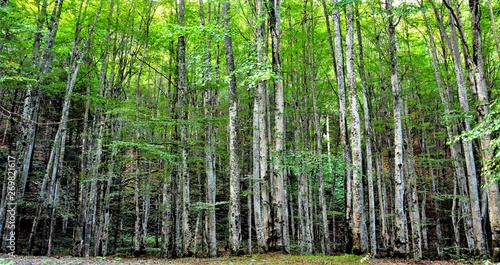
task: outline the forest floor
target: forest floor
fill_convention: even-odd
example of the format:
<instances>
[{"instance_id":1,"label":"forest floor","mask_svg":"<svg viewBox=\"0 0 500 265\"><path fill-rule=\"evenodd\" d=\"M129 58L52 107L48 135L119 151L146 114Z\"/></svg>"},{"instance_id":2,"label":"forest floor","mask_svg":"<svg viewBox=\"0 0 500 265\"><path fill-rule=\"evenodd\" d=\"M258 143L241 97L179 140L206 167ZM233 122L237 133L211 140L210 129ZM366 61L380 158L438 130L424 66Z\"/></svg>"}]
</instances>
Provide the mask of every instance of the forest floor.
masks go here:
<instances>
[{"instance_id":1,"label":"forest floor","mask_svg":"<svg viewBox=\"0 0 500 265\"><path fill-rule=\"evenodd\" d=\"M260 264L258 265L271 264L342 264L378 264L433 265L479 264L492 264L490 263L476 262L434 261L425 260L419 261L388 259L370 259L359 256L348 255L334 256L302 256L279 254L272 253L270 254L264 254L233 257L203 258L162 259L154 258L99 257L86 259L82 258L66 256L62 257L17 256L13 258L4 255L0 257L0 265L109 265L149 265L170 264L174 265L187 264L213 265L218 264L244 265Z\"/></svg>"}]
</instances>

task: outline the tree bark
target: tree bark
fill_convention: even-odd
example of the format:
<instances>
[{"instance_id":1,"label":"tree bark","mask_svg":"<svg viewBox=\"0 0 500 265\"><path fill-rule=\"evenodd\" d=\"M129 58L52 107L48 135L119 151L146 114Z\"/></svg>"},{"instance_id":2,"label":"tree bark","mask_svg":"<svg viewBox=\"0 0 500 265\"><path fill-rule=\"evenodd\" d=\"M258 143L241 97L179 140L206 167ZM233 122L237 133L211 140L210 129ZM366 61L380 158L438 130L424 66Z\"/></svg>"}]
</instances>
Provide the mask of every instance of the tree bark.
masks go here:
<instances>
[{"instance_id":1,"label":"tree bark","mask_svg":"<svg viewBox=\"0 0 500 265\"><path fill-rule=\"evenodd\" d=\"M229 133L229 153L230 179L229 226L229 233L230 251L234 254L239 253L241 245L241 234L240 189L240 173L237 150L237 143L238 101L233 50L232 39L230 31L230 23L231 23L229 14L230 8L230 2L226 0L223 4L223 19L224 27L227 31L224 37L224 43L227 71L229 79L229 125L228 129Z\"/></svg>"},{"instance_id":2,"label":"tree bark","mask_svg":"<svg viewBox=\"0 0 500 265\"><path fill-rule=\"evenodd\" d=\"M386 9L388 13L389 53L391 64L391 83L394 102L394 146L395 148L394 153L395 165L394 177L395 185L394 183L395 196L394 200L395 206L395 218L395 243L393 247L394 255L397 256L406 257L408 253L408 239L405 232L407 228L407 223L404 202L404 183L403 160L403 136L401 114L401 107L402 103L400 87L397 57L397 46L395 34L395 25L393 19L392 0L386 0Z\"/></svg>"},{"instance_id":3,"label":"tree bark","mask_svg":"<svg viewBox=\"0 0 500 265\"><path fill-rule=\"evenodd\" d=\"M285 135L284 106L284 98L283 83L281 69L281 16L281 0L271 0L269 9L270 15L270 27L272 42L272 59L273 71L275 75L274 81L275 97L275 140L273 182L273 187L271 192L272 196L273 223L272 232L272 242L274 250L281 250L288 254L290 250L288 230L288 210L286 206L286 192L284 184L285 172L282 166L283 162L284 143Z\"/></svg>"},{"instance_id":4,"label":"tree bark","mask_svg":"<svg viewBox=\"0 0 500 265\"><path fill-rule=\"evenodd\" d=\"M366 213L364 199L362 150L361 143L361 134L360 119L358 109L358 104L356 84L355 62L354 55L354 6L351 4L346 6L347 12L346 52L346 65L347 75L350 97L350 109L351 131L350 138L351 140L353 169L352 176L352 200L353 210L352 223L353 221L352 234L353 240L352 253L359 254L368 252L368 233L366 225Z\"/></svg>"},{"instance_id":5,"label":"tree bark","mask_svg":"<svg viewBox=\"0 0 500 265\"><path fill-rule=\"evenodd\" d=\"M489 98L484 70L484 65L480 19L480 5L478 0L469 0L469 5L471 13L473 48L474 75L478 101L477 112L478 110L479 121L484 121L489 113ZM483 168L482 172L487 189L488 203L488 209L490 225L492 236L492 245L493 249L492 262L500 262L500 191L498 182L492 180L492 176ZM491 140L491 135L487 134L480 138L481 154L483 164L487 164L492 160L493 154L489 147ZM494 28L495 39L498 49L498 38ZM491 24L494 25L494 19ZM481 252L478 254L487 254Z\"/></svg>"},{"instance_id":6,"label":"tree bark","mask_svg":"<svg viewBox=\"0 0 500 265\"><path fill-rule=\"evenodd\" d=\"M336 7L333 10L334 34L335 60L336 75L337 79L339 107L340 134L342 149L342 155L346 165L350 165L352 163L351 150L348 137L347 118L346 95L343 52L342 47L342 37L340 21L340 12ZM345 170L345 179L346 223L347 223L345 236L347 237L346 251L352 251L352 225L353 227L352 218L352 187L351 182L353 173L351 168L348 166ZM339 2L337 0L331 0L334 5Z\"/></svg>"},{"instance_id":7,"label":"tree bark","mask_svg":"<svg viewBox=\"0 0 500 265\"><path fill-rule=\"evenodd\" d=\"M267 145L266 107L267 103L266 89L264 80L257 80L257 85L254 102L253 138L253 167L253 177L254 175L253 188L254 212L255 216L254 220L258 247L258 252L267 251L269 236L269 217L270 213L268 181L269 179L267 157L268 150ZM256 15L256 36L257 60L257 67L258 71L265 71L265 66L264 47L265 43L264 36L265 12L262 0L255 1Z\"/></svg>"},{"instance_id":8,"label":"tree bark","mask_svg":"<svg viewBox=\"0 0 500 265\"><path fill-rule=\"evenodd\" d=\"M363 107L364 117L366 153L366 172L368 188L369 219L369 227L368 232L370 243L370 252L373 257L375 257L377 253L376 223L375 204L375 197L373 177L373 161L372 152L371 113L368 99L367 84L364 65L364 55L360 21L356 19L357 38L359 50L359 70L361 79ZM356 17L359 17L359 12L356 8Z\"/></svg>"},{"instance_id":9,"label":"tree bark","mask_svg":"<svg viewBox=\"0 0 500 265\"><path fill-rule=\"evenodd\" d=\"M213 121L214 115L213 111L217 105L217 91L212 86L211 81L213 77L211 60L212 60L211 50L212 42L210 35L205 35L207 39L203 73L204 95L204 113L207 120L206 130L205 157L205 170L207 178L206 195L206 200L209 205L206 218L208 238L208 255L212 257L217 257L216 224L216 213L215 209L216 197L216 161L215 157L216 149L216 130L214 130ZM202 26L206 26L204 6L203 0L199 0L200 12L200 22ZM211 20L210 4L209 2L208 13L208 19Z\"/></svg>"},{"instance_id":10,"label":"tree bark","mask_svg":"<svg viewBox=\"0 0 500 265\"><path fill-rule=\"evenodd\" d=\"M190 177L188 167L188 127L186 123L188 119L187 78L186 55L186 49L185 36L181 34L178 38L178 65L179 77L178 84L179 92L178 96L180 113L179 112L180 119L184 121L180 126L181 144L181 156L182 160L181 165L181 178L182 200L182 255L185 256L190 254L191 250L190 251L192 237L190 229L189 219L190 211ZM185 11L185 0L179 0L179 21L178 23L180 27L184 27Z\"/></svg>"}]
</instances>

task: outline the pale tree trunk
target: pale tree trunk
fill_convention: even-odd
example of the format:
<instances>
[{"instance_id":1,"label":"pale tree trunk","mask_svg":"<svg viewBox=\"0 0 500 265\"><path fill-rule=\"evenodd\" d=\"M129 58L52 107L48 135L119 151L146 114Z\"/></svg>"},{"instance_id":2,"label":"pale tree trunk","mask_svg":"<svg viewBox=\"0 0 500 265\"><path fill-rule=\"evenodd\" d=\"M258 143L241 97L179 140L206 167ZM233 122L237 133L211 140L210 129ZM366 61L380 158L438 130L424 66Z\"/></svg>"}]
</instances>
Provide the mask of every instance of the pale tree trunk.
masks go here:
<instances>
[{"instance_id":1,"label":"pale tree trunk","mask_svg":"<svg viewBox=\"0 0 500 265\"><path fill-rule=\"evenodd\" d=\"M143 196L142 210L143 214L141 222L142 234L140 235L141 239L141 246L144 252L147 247L148 224L150 215L150 208L151 198L150 185L152 165L152 161L147 161L147 164L145 164L145 171L147 170L148 174L146 180L144 184L144 192ZM149 30L152 19L154 12L153 8L153 4L155 0L150 0L147 13L145 24L145 39L143 48L143 52L141 60L141 64L137 78L138 84L136 91L140 91L139 87L139 83L142 73L143 62L145 61L148 45Z\"/></svg>"},{"instance_id":2,"label":"pale tree trunk","mask_svg":"<svg viewBox=\"0 0 500 265\"><path fill-rule=\"evenodd\" d=\"M301 253L306 254L311 254L313 245L311 233L311 225L310 227L311 219L309 213L310 206L309 208L308 185L308 176L300 170L302 161L299 158L299 170L295 173L299 175L298 176L298 188L297 186L298 194L297 198L298 216L298 239L301 251ZM300 154L300 150L299 146L300 138L305 139L303 130L307 127L303 123L300 116L299 111L294 112L294 117L296 126L294 134L294 147L296 154ZM298 110L299 108L300 102L297 102L301 99L297 99L296 106Z\"/></svg>"},{"instance_id":3,"label":"pale tree trunk","mask_svg":"<svg viewBox=\"0 0 500 265\"><path fill-rule=\"evenodd\" d=\"M321 1L324 13L328 38L329 50L333 68L338 77L336 65L335 50L332 38L331 28L330 21L330 15L325 0ZM331 147L329 129L329 118L327 114L326 121L326 129L327 147L327 151L329 170L329 175L333 175L331 164ZM336 250L336 237L335 233L336 229L335 215L332 215L332 225L333 249ZM335 198L335 189L332 189L333 197L332 195L333 201ZM335 188L335 178L333 178L332 185Z\"/></svg>"},{"instance_id":4,"label":"pale tree trunk","mask_svg":"<svg viewBox=\"0 0 500 265\"><path fill-rule=\"evenodd\" d=\"M216 199L216 161L215 157L216 147L216 132L213 125L212 120L214 117L213 111L217 105L217 91L211 87L210 81L213 75L211 69L211 38L207 35L207 40L203 76L205 86L204 95L204 110L205 116L208 121L206 126L205 169L207 178L206 197L207 203L211 205L207 212L206 218L208 238L208 255L212 257L217 257L216 225L215 207ZM200 21L203 27L205 24L205 20L203 0L199 0L200 12ZM208 12L208 18L210 22L210 4L209 2Z\"/></svg>"},{"instance_id":5,"label":"pale tree trunk","mask_svg":"<svg viewBox=\"0 0 500 265\"><path fill-rule=\"evenodd\" d=\"M322 142L323 135L321 130L319 109L317 101L316 80L316 74L314 66L314 57L313 52L314 48L314 36L311 32L310 26L307 26L307 40L308 58L310 81L312 91L312 95L314 116L314 124L316 140L316 154L319 160L320 167L318 171L318 197L321 210L321 249L323 255L329 255L331 251L330 248L330 234L328 224L325 190L324 185L324 176L322 150L323 140ZM309 19L312 25L314 25L312 14L311 13Z\"/></svg>"},{"instance_id":6,"label":"pale tree trunk","mask_svg":"<svg viewBox=\"0 0 500 265\"><path fill-rule=\"evenodd\" d=\"M258 112L258 136L259 143L260 189L261 200L262 232L263 239L259 241L264 251L267 251L269 247L271 215L270 190L269 184L272 173L269 168L268 159L269 150L268 145L271 141L271 130L268 128L270 124L269 98L267 92L267 82L263 80L258 80L257 84ZM256 31L258 69L261 71L265 71L267 62L266 56L267 45L266 47L265 26L266 10L265 3L261 0L256 1L257 19L260 23L257 24Z\"/></svg>"},{"instance_id":7,"label":"pale tree trunk","mask_svg":"<svg viewBox=\"0 0 500 265\"><path fill-rule=\"evenodd\" d=\"M403 155L403 136L401 114L401 107L402 103L398 73L397 53L397 46L395 34L395 27L392 14L392 0L386 0L386 9L388 13L389 53L391 62L391 83L394 102L394 148L395 156L394 181L395 198L394 196L395 223L395 243L393 247L394 255L399 256L406 257L408 253L408 239L406 234L407 224L404 202L404 188Z\"/></svg>"},{"instance_id":8,"label":"pale tree trunk","mask_svg":"<svg viewBox=\"0 0 500 265\"><path fill-rule=\"evenodd\" d=\"M253 183L253 190L254 218L257 241L258 247L259 247L258 252L261 252L265 247L264 233L263 229L261 203L261 189L260 166L260 152L261 152L259 144L259 129L260 125L259 120L259 95L257 90L254 100L253 119Z\"/></svg>"},{"instance_id":9,"label":"pale tree trunk","mask_svg":"<svg viewBox=\"0 0 500 265\"><path fill-rule=\"evenodd\" d=\"M148 225L149 220L150 216L151 196L150 195L151 192L150 187L150 180L152 179L151 174L151 167L152 162L151 161L147 161L146 168L147 166L148 177L145 182L144 185L144 191L142 205L142 210L143 214L141 222L141 228L142 232L140 236L141 238L141 248L145 251L147 247Z\"/></svg>"},{"instance_id":10,"label":"pale tree trunk","mask_svg":"<svg viewBox=\"0 0 500 265\"><path fill-rule=\"evenodd\" d=\"M308 254L312 254L313 248L312 231L311 217L310 213L309 200L308 189L309 191L308 175L304 173L300 173L299 188L299 201L298 199L299 212L298 212L300 220L301 242L301 253Z\"/></svg>"},{"instance_id":11,"label":"pale tree trunk","mask_svg":"<svg viewBox=\"0 0 500 265\"><path fill-rule=\"evenodd\" d=\"M375 202L375 197L373 177L373 159L372 155L371 124L371 119L370 108L368 99L367 84L364 66L364 56L360 20L356 19L357 36L359 51L359 68L361 80L363 108L364 115L366 159L366 172L368 188L369 218L369 228L368 230L370 250L371 255L375 257L377 250L376 225ZM356 16L359 17L359 12L356 8Z\"/></svg>"},{"instance_id":12,"label":"pale tree trunk","mask_svg":"<svg viewBox=\"0 0 500 265\"><path fill-rule=\"evenodd\" d=\"M172 188L171 179L173 178L166 173L164 173L168 175L163 177L162 184L162 198L161 219L162 217L161 226L161 256L164 258L171 256L172 255L168 251L169 244L172 238L171 231L172 231L171 227L172 217Z\"/></svg>"},{"instance_id":13,"label":"pale tree trunk","mask_svg":"<svg viewBox=\"0 0 500 265\"><path fill-rule=\"evenodd\" d=\"M187 124L180 124L181 148L181 183L180 183L182 190L182 255L186 255L190 253L191 239L191 234L189 222L190 206L190 178L188 168L188 131ZM179 93L178 97L180 109L180 119L187 123L188 117L187 82L186 53L185 35L180 35L178 38L178 63L179 79L178 81ZM185 0L179 0L179 26L184 27Z\"/></svg>"},{"instance_id":14,"label":"pale tree trunk","mask_svg":"<svg viewBox=\"0 0 500 265\"><path fill-rule=\"evenodd\" d=\"M485 120L489 112L489 98L484 70L484 64L482 48L482 41L480 23L480 5L478 0L469 0L469 6L471 10L471 16L473 43L473 50L474 74L477 94L478 106L477 106L479 121ZM489 218L492 236L492 243L493 251L492 262L500 262L500 192L498 183L492 180L492 176L483 170L483 174L487 189ZM493 154L489 147L491 140L491 135L487 134L480 138L481 153L483 164L487 164L492 160ZM495 39L498 49L498 38L494 28ZM492 22L494 26L494 20Z\"/></svg>"},{"instance_id":15,"label":"pale tree trunk","mask_svg":"<svg viewBox=\"0 0 500 265\"><path fill-rule=\"evenodd\" d=\"M138 150L132 151L132 155L135 160L134 189L134 209L135 213L134 234L134 256L139 256L142 250L140 238L141 230L141 225L140 227L141 222L140 199L141 183L141 179L139 176L141 173L141 169L140 155ZM131 165L134 163L132 161Z\"/></svg>"},{"instance_id":16,"label":"pale tree trunk","mask_svg":"<svg viewBox=\"0 0 500 265\"><path fill-rule=\"evenodd\" d=\"M377 174L377 186L380 216L381 230L381 234L383 239L382 246L386 251L389 246L390 240L387 216L388 212L387 211L387 195L383 171L383 167L382 163L383 163L381 155L376 155L375 165Z\"/></svg>"},{"instance_id":17,"label":"pale tree trunk","mask_svg":"<svg viewBox=\"0 0 500 265\"><path fill-rule=\"evenodd\" d=\"M116 147L113 147L111 153L110 161L108 165L108 177L106 185L105 183L104 204L103 211L100 222L101 222L100 229L102 229L100 236L94 239L96 247L94 252L96 256L100 254L105 257L108 252L108 240L110 228L111 216L110 212L111 196L111 185L113 184L114 172L114 159L118 151ZM108 68L108 61L109 49L107 46L102 57L102 65L99 80L99 86L98 93L103 96L109 95L112 92L108 89L106 89L106 76ZM106 43L109 43L111 38L111 31L109 26L112 22L115 1L111 0L109 8L110 8L107 20L108 21L108 25L106 29L106 38L105 36ZM101 115L102 119L104 115L100 113L100 106L97 106L94 112L94 117ZM101 126L104 126L105 120L108 120L109 114L107 114L106 117ZM100 137L102 142L103 130L100 130ZM101 250L99 254L99 245ZM120 132L120 125L118 130Z\"/></svg>"},{"instance_id":18,"label":"pale tree trunk","mask_svg":"<svg viewBox=\"0 0 500 265\"><path fill-rule=\"evenodd\" d=\"M333 172L331 154L331 143L330 132L329 117L327 114L326 119L326 132L327 150L328 168L330 176L332 176L332 198L331 203L334 203L335 197L335 187L336 187L335 183L336 179L335 174L337 174ZM336 233L335 235L336 229L335 214L332 214L332 238L333 250L336 250Z\"/></svg>"},{"instance_id":19,"label":"pale tree trunk","mask_svg":"<svg viewBox=\"0 0 500 265\"><path fill-rule=\"evenodd\" d=\"M378 146L378 153L375 158L377 177L377 184L378 198L380 210L380 216L382 239L383 237L382 245L385 251L389 251L389 249L392 245L393 237L389 236L390 231L389 224L388 214L389 214L387 191L385 183L385 170L383 165L384 161L384 157L380 153L382 148ZM380 48L378 53L379 65L378 63L380 79L379 84L383 92L386 88L385 83L385 73L382 56L383 57L382 51ZM376 14L376 10L372 2L370 5L372 11L373 25L374 31L378 36L378 26L375 14ZM380 37L377 37L375 43L376 47L381 47ZM380 112L387 114L386 106L382 104ZM381 101L384 102L386 97L386 92L382 93ZM384 117L384 125L387 129L387 118ZM387 146L391 148L390 140L388 137L387 142ZM373 138L377 140L377 137Z\"/></svg>"},{"instance_id":20,"label":"pale tree trunk","mask_svg":"<svg viewBox=\"0 0 500 265\"><path fill-rule=\"evenodd\" d=\"M427 213L427 183L428 182L424 181L422 190L421 195L422 193L421 199L422 198L420 210L421 224L421 230L422 246L424 251L428 251L428 231L427 226L428 228ZM422 133L420 145L421 146L421 150L425 150L426 154L426 158L428 159L428 168L426 169L424 164L421 168L418 173L421 175L427 173L426 175L431 177L432 180L435 177L433 168L430 161L431 156L429 148L427 144L427 140L426 127L424 116L420 116L421 122ZM420 101L420 97L417 97L417 104L422 106L422 102ZM438 245L440 242L441 238L438 237ZM412 139L411 136L407 138Z\"/></svg>"},{"instance_id":21,"label":"pale tree trunk","mask_svg":"<svg viewBox=\"0 0 500 265\"><path fill-rule=\"evenodd\" d=\"M253 139L253 182L254 218L258 249L259 252L263 251L267 251L267 245L269 237L269 205L268 176L267 154L268 150L267 146L266 113L266 106L267 100L265 90L265 82L258 79L254 102ZM264 54L264 21L265 15L263 0L257 0L255 5L258 23L256 27L257 65L259 71L264 70L265 63Z\"/></svg>"},{"instance_id":22,"label":"pale tree trunk","mask_svg":"<svg viewBox=\"0 0 500 265\"><path fill-rule=\"evenodd\" d=\"M136 217L134 227L134 255L138 256L144 253L146 248L144 238L147 234L147 224L146 224L148 217L149 207L144 207L145 204L149 204L149 187L148 180L141 177L142 172L147 172L146 169L147 164L141 162L141 156L140 151L136 148L135 153L136 165L135 164L134 191L135 213ZM150 1L147 16L144 22L145 28L145 40L142 46L142 51L138 72L137 72L135 92L136 108L138 113L140 112L142 96L141 91L141 81L142 75L148 43L147 39L149 31L149 27L151 19L151 10L153 1ZM136 131L136 140L138 143L141 139L142 131L138 128ZM179 77L180 81L182 77L182 67L179 67ZM137 114L136 118L136 122L140 123L140 118ZM180 83L179 87L183 87ZM180 106L183 106L181 102ZM144 170L142 169L144 165Z\"/></svg>"},{"instance_id":23,"label":"pale tree trunk","mask_svg":"<svg viewBox=\"0 0 500 265\"><path fill-rule=\"evenodd\" d=\"M337 9L333 9L334 35L335 63L338 90L339 110L340 130L340 135L342 147L342 155L346 165L350 165L352 161L351 154L351 150L348 138L347 119L346 94L344 70L344 65L342 45L342 37L340 21L340 11ZM352 175L353 173L351 168L347 167L345 171L345 186L346 214L347 230L345 234L347 238L347 243L346 250L351 252L352 244L352 194L351 187ZM334 5L339 2L337 0L331 0Z\"/></svg>"},{"instance_id":24,"label":"pale tree trunk","mask_svg":"<svg viewBox=\"0 0 500 265\"><path fill-rule=\"evenodd\" d=\"M241 234L240 189L240 173L237 149L237 136L238 102L236 81L232 42L232 38L229 32L227 32L224 37L224 43L227 71L229 78L229 125L228 129L229 133L229 147L230 185L229 220L229 235L230 251L237 254L240 250L241 244ZM229 14L230 8L230 2L226 0L223 4L223 20L224 28L229 31L230 25L230 18Z\"/></svg>"},{"instance_id":25,"label":"pale tree trunk","mask_svg":"<svg viewBox=\"0 0 500 265\"><path fill-rule=\"evenodd\" d=\"M432 192L434 198L434 211L436 218L435 223L436 221L436 236L438 241L437 242L437 253L440 258L444 257L444 253L443 244L444 246L443 238L443 234L442 230L440 214L441 205L440 201L436 197L439 193L439 182L436 181L435 175L431 174L431 178Z\"/></svg>"},{"instance_id":26,"label":"pale tree trunk","mask_svg":"<svg viewBox=\"0 0 500 265\"><path fill-rule=\"evenodd\" d=\"M426 211L427 203L427 192L425 189L422 193L422 199L420 211L421 211L421 226L422 240L422 244L423 250L427 251L428 249L428 241L427 222L427 215ZM430 175L432 175L433 176L432 172Z\"/></svg>"},{"instance_id":27,"label":"pale tree trunk","mask_svg":"<svg viewBox=\"0 0 500 265\"><path fill-rule=\"evenodd\" d=\"M283 251L289 254L288 215L288 210L286 206L286 192L284 184L285 172L282 166L283 162L284 143L285 135L284 108L284 98L283 83L281 69L281 57L280 53L281 45L281 0L271 0L269 9L270 17L270 28L272 40L272 58L273 71L276 76L274 80L275 98L275 135L274 158L273 183L271 192L272 196L273 223L272 232L272 241L274 249Z\"/></svg>"},{"instance_id":28,"label":"pale tree trunk","mask_svg":"<svg viewBox=\"0 0 500 265\"><path fill-rule=\"evenodd\" d=\"M108 166L108 179L106 185L105 195L104 199L105 207L104 205L103 231L100 239L95 239L101 241L101 252L102 256L106 256L108 253L108 246L110 231L111 215L110 211L112 194L111 193L111 187L113 184L113 180L115 172L114 166L115 162L115 157L118 151L116 147L113 146L110 159Z\"/></svg>"},{"instance_id":29,"label":"pale tree trunk","mask_svg":"<svg viewBox=\"0 0 500 265\"><path fill-rule=\"evenodd\" d=\"M361 131L356 85L356 80L354 52L354 7L351 3L347 8L346 56L346 67L350 98L350 109L351 131L350 137L352 149L352 159L354 168L352 174L352 199L353 213L352 220L353 224L352 231L353 242L352 253L364 253L368 252L368 233L366 225L366 213L364 199L363 176L363 168L361 140Z\"/></svg>"},{"instance_id":30,"label":"pale tree trunk","mask_svg":"<svg viewBox=\"0 0 500 265\"><path fill-rule=\"evenodd\" d=\"M99 176L101 165L103 141L106 121L103 117L101 121L101 115L97 112L94 116L92 127L94 136L93 136L90 147L92 155L87 163L87 174L85 178L86 180L90 180L90 190L86 190L88 198L87 207L84 209L86 218L85 222L84 249L85 256L88 257L90 252L91 234L94 233L94 256L98 255L99 246L100 244L99 240L100 234L100 227L97 227L97 215L98 187Z\"/></svg>"},{"instance_id":31,"label":"pale tree trunk","mask_svg":"<svg viewBox=\"0 0 500 265\"><path fill-rule=\"evenodd\" d=\"M411 229L411 235L413 258L416 260L422 259L422 239L421 224L420 209L418 201L417 186L418 186L417 179L417 173L415 167L415 160L413 146L413 137L410 124L405 124L406 134L406 160L405 167L407 171L409 190L410 194L407 196L409 204L409 213ZM408 109L407 104L404 104L404 115L408 117Z\"/></svg>"}]
</instances>

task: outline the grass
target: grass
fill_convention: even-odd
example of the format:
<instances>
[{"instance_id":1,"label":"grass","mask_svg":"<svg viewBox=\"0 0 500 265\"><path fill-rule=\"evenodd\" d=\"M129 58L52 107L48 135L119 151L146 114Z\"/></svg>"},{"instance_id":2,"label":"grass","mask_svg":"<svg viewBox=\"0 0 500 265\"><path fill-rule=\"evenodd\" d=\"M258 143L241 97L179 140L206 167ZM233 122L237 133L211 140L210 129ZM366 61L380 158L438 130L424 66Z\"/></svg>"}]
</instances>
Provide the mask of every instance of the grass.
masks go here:
<instances>
[{"instance_id":1,"label":"grass","mask_svg":"<svg viewBox=\"0 0 500 265\"><path fill-rule=\"evenodd\" d=\"M353 264L371 264L426 265L448 265L465 264L452 261L433 261L425 260L419 261L395 259L369 259L363 256L347 255L328 256L314 255L288 255L280 253L268 253L264 254L260 254L237 256L224 256L216 258L192 258L170 259L161 259L156 255L137 258L116 256L84 258L66 256L62 257L24 256L19 256L13 259L9 257L0 256L0 265L26 264L41 265L158 265L162 264L177 265L185 265L194 264L199 265L217 265L221 264L226 265L266 265L311 264L325 265L330 264L338 264L342 265ZM488 263L480 263L476 262L472 264L484 265Z\"/></svg>"},{"instance_id":2,"label":"grass","mask_svg":"<svg viewBox=\"0 0 500 265\"><path fill-rule=\"evenodd\" d=\"M364 257L351 255L331 256L309 255L287 255L276 253L270 253L266 254L258 254L243 256L238 256L234 257L230 256L226 257L220 257L216 259L205 258L201 259L191 258L187 258L176 260L171 260L173 264L214 264L235 265L258 264L273 264L277 265L298 264L360 264L360 260Z\"/></svg>"}]
</instances>

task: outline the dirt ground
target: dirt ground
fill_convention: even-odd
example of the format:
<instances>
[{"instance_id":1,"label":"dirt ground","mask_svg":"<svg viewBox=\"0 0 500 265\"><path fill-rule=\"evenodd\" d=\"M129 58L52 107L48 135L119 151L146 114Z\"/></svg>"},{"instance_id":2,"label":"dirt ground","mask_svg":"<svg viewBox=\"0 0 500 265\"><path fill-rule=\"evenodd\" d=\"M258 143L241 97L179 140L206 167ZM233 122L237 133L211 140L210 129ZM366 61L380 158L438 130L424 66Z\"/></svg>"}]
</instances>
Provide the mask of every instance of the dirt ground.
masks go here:
<instances>
[{"instance_id":1,"label":"dirt ground","mask_svg":"<svg viewBox=\"0 0 500 265\"><path fill-rule=\"evenodd\" d=\"M45 257L23 256L9 257L5 255L0 256L0 265L109 265L146 265L169 264L177 265L184 264L199 264L203 265L220 264L232 264L236 265L245 264L284 264L282 265L291 264L370 264L431 265L481 264L488 264L483 262L467 263L462 263L450 261L430 261L426 260L420 261L385 259L370 259L357 256L329 256L325 257L319 256L298 256L278 254L263 254L249 256L210 258L188 258L176 259L140 258L100 257L87 259L83 258L66 256L64 257Z\"/></svg>"}]
</instances>

